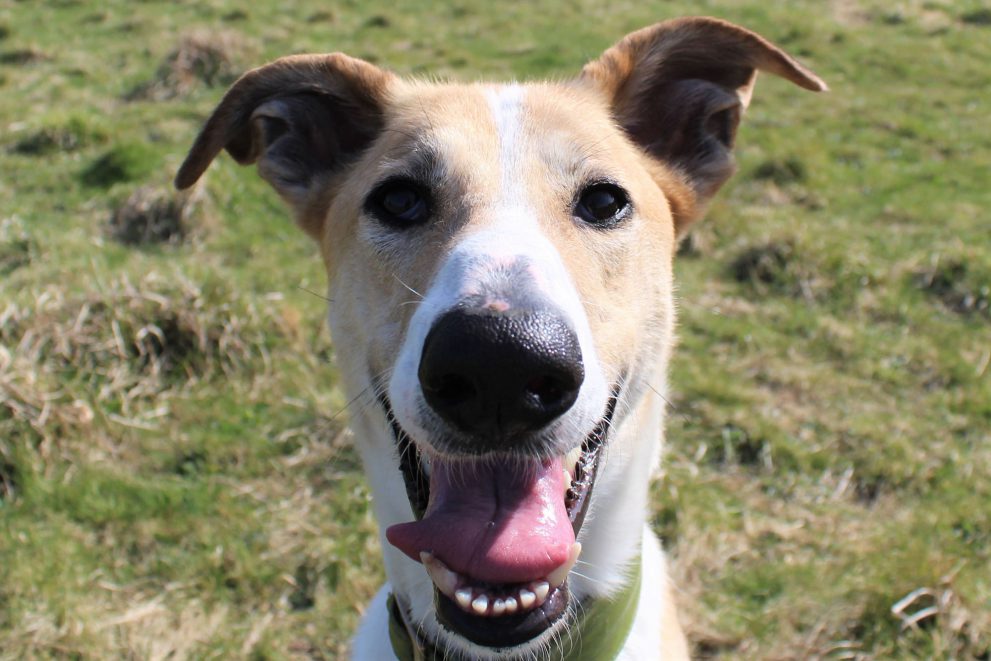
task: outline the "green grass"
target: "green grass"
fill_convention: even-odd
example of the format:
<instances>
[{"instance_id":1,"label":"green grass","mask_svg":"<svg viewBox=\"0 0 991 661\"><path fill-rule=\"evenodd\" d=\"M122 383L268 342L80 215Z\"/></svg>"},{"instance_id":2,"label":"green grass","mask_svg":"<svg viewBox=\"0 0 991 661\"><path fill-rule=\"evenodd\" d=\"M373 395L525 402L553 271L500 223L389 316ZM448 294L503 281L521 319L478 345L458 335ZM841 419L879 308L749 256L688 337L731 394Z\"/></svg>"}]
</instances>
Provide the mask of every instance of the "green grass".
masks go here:
<instances>
[{"instance_id":1,"label":"green grass","mask_svg":"<svg viewBox=\"0 0 991 661\"><path fill-rule=\"evenodd\" d=\"M659 19L701 12L751 26L790 50L830 82L829 95L810 95L763 76L739 135L739 171L679 255L680 345L673 364L666 477L654 487L654 522L670 551L686 626L698 656L724 658L987 658L991 651L991 136L987 128L991 41L988 4L976 1L729 2L438 3L405 12L386 2L103 2L0 2L0 594L0 658L214 657L333 658L344 655L350 634L383 576L368 493L350 440L324 322L323 275L316 251L257 175L223 158L213 165L201 198L182 202L190 226L177 241L131 246L114 241L110 217L142 187L165 188L204 118L236 72L290 52L342 50L404 73L473 79L566 77L626 32ZM907 628L902 621L933 604L937 614ZM173 66L180 47L196 63L187 71ZM897 615L891 608L922 587Z\"/></svg>"}]
</instances>

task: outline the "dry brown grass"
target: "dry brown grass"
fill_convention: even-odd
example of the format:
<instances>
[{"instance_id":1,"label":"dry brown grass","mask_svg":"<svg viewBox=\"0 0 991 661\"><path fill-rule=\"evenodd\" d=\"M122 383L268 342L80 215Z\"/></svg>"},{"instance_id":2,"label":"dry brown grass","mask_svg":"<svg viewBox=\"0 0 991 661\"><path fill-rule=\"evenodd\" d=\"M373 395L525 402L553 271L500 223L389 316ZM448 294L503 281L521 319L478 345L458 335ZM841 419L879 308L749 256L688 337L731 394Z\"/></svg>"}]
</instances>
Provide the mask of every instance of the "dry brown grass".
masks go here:
<instances>
[{"instance_id":1,"label":"dry brown grass","mask_svg":"<svg viewBox=\"0 0 991 661\"><path fill-rule=\"evenodd\" d=\"M166 56L153 79L131 90L125 97L129 100L144 100L163 101L185 96L200 86L214 87L229 84L243 71L242 62L251 51L244 37L236 32L228 30L193 30L180 35L177 47Z\"/></svg>"},{"instance_id":2,"label":"dry brown grass","mask_svg":"<svg viewBox=\"0 0 991 661\"><path fill-rule=\"evenodd\" d=\"M188 239L195 231L205 226L208 217L205 211L206 197L201 186L180 192L169 185L144 185L138 187L126 200L114 209L109 224L110 236L123 244L136 246L163 243L176 244Z\"/></svg>"}]
</instances>

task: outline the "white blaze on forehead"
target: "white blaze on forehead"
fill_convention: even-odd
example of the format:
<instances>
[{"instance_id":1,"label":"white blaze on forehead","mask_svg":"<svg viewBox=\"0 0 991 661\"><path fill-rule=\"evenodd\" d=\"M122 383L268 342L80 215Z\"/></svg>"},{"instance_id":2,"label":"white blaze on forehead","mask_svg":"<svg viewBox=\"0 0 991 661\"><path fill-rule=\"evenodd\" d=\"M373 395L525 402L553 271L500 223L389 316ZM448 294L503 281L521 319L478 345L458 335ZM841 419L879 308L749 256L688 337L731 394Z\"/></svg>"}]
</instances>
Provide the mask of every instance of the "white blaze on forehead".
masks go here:
<instances>
[{"instance_id":1,"label":"white blaze on forehead","mask_svg":"<svg viewBox=\"0 0 991 661\"><path fill-rule=\"evenodd\" d=\"M522 132L522 110L524 91L520 85L509 85L489 89L486 95L493 117L498 139L500 171L500 196L502 202L521 202L520 194L523 190L520 169L520 140Z\"/></svg>"}]
</instances>

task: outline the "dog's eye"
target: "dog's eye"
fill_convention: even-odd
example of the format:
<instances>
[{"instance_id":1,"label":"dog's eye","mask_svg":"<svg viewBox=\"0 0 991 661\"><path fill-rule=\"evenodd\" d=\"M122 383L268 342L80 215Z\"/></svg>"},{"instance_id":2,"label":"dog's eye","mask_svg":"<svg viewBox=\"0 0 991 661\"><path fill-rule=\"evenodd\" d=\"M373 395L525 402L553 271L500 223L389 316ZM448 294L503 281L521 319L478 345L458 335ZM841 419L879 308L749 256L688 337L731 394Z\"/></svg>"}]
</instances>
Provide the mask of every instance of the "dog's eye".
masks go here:
<instances>
[{"instance_id":1,"label":"dog's eye","mask_svg":"<svg viewBox=\"0 0 991 661\"><path fill-rule=\"evenodd\" d=\"M414 182L403 179L386 181L375 189L367 199L365 205L365 209L380 220L389 224L401 227L419 224L427 220L430 213L429 196L423 188Z\"/></svg>"},{"instance_id":2,"label":"dog's eye","mask_svg":"<svg viewBox=\"0 0 991 661\"><path fill-rule=\"evenodd\" d=\"M630 207L629 197L620 187L610 183L598 183L588 187L582 192L575 209L575 215L585 222L596 226L608 228L616 224L626 216Z\"/></svg>"}]
</instances>

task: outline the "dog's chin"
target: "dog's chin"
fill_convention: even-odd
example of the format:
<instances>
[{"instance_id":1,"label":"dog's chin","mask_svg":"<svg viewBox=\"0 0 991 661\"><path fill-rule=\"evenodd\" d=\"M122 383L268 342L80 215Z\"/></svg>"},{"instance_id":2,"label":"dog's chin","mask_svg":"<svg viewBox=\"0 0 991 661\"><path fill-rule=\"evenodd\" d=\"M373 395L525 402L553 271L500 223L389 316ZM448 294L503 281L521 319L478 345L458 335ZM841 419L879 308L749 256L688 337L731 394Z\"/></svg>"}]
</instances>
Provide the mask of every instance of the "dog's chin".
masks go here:
<instances>
[{"instance_id":1,"label":"dog's chin","mask_svg":"<svg viewBox=\"0 0 991 661\"><path fill-rule=\"evenodd\" d=\"M422 562L434 585L434 611L441 629L432 644L468 654L478 647L524 657L547 644L576 609L567 578L582 548L576 541L588 509L600 458L612 422L619 393L618 385L605 404L605 413L574 449L565 456L549 459L539 457L486 455L464 459L426 459L395 417L387 399L381 399L396 441L408 498L417 521L392 527L386 532L390 542L412 558ZM462 482L475 479L514 484L497 488L509 492L521 487L542 493L536 504L522 505L520 509L552 506L559 513L557 526L548 537L557 537L555 562L542 565L537 561L525 570L505 565L480 565L465 561L465 557L484 556L489 549L442 537L459 538L459 529L441 529L436 520L456 516L438 512L437 500L443 500L440 491L431 499L432 479L436 489L451 489L449 479L463 484L456 488L470 490ZM423 538L447 547L448 559L435 556L433 546ZM526 542L515 542L508 553L526 555ZM527 482L517 474L527 473L526 462L540 475ZM476 530L461 530L461 535L472 537ZM441 471L451 474L454 478L438 478ZM464 523L467 528L480 525ZM512 497L503 491L500 497Z\"/></svg>"}]
</instances>

